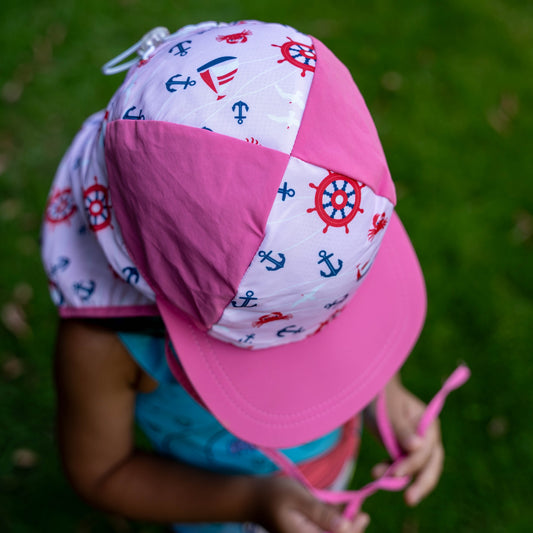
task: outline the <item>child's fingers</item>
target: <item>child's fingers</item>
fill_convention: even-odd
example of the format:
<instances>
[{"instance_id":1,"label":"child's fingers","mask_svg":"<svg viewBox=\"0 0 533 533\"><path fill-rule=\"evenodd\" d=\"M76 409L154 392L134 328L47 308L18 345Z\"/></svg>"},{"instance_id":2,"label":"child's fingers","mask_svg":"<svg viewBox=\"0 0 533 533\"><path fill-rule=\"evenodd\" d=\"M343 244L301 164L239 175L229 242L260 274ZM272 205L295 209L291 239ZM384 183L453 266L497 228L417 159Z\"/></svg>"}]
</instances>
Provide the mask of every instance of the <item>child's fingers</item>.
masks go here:
<instances>
[{"instance_id":1,"label":"child's fingers","mask_svg":"<svg viewBox=\"0 0 533 533\"><path fill-rule=\"evenodd\" d=\"M370 516L365 513L359 513L355 520L354 519L353 528L353 533L363 533L366 529L370 521Z\"/></svg>"},{"instance_id":2,"label":"child's fingers","mask_svg":"<svg viewBox=\"0 0 533 533\"><path fill-rule=\"evenodd\" d=\"M359 513L353 521L343 520L342 527L336 530L336 533L363 533L366 529L370 521L370 517L365 513Z\"/></svg>"},{"instance_id":3,"label":"child's fingers","mask_svg":"<svg viewBox=\"0 0 533 533\"><path fill-rule=\"evenodd\" d=\"M370 521L369 516L363 512L359 513L353 521L344 518L337 514L337 510L333 508L320 503L323 507L319 510L318 505L314 511L315 516L311 517L314 523L308 523L305 533L311 533L315 531L330 531L333 533L363 533ZM302 533L305 532L302 528Z\"/></svg>"},{"instance_id":4,"label":"child's fingers","mask_svg":"<svg viewBox=\"0 0 533 533\"><path fill-rule=\"evenodd\" d=\"M306 529L300 533L311 533L315 527L317 531L328 531L334 533L352 533L352 522L342 516L339 509L335 506L323 502L306 494L305 507L301 509L305 514L306 518L310 521Z\"/></svg>"},{"instance_id":5,"label":"child's fingers","mask_svg":"<svg viewBox=\"0 0 533 533\"><path fill-rule=\"evenodd\" d=\"M376 479L384 475L386 471L390 466L390 464L388 463L379 463L373 467L371 473L373 478Z\"/></svg>"},{"instance_id":6,"label":"child's fingers","mask_svg":"<svg viewBox=\"0 0 533 533\"><path fill-rule=\"evenodd\" d=\"M437 484L443 469L444 459L444 448L440 444L434 448L433 452L424 468L420 472L413 483L407 490L405 495L406 501L409 505L415 505L429 494L434 489Z\"/></svg>"},{"instance_id":7,"label":"child's fingers","mask_svg":"<svg viewBox=\"0 0 533 533\"><path fill-rule=\"evenodd\" d=\"M434 451L438 446L442 447L440 439L440 432L437 424L433 424L429 429L423 439L419 439L417 447L413 446L412 450L403 461L399 464L394 473L397 476L401 477L405 475L415 475L424 468L424 466L429 460Z\"/></svg>"}]
</instances>

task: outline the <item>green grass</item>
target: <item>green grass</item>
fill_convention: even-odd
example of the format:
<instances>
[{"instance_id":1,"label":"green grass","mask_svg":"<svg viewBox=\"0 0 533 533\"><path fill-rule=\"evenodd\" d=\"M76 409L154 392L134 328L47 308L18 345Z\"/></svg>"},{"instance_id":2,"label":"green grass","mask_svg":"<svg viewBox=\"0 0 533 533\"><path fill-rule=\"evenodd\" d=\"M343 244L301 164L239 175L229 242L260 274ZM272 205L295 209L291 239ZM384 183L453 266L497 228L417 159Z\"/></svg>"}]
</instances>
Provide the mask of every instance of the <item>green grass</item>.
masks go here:
<instances>
[{"instance_id":1,"label":"green grass","mask_svg":"<svg viewBox=\"0 0 533 533\"><path fill-rule=\"evenodd\" d=\"M429 298L427 325L402 375L410 388L427 400L458 361L466 361L474 371L470 383L451 397L441 418L448 459L442 481L433 495L415 510L404 507L398 494L377 494L364 506L372 516L371 531L516 533L531 531L533 512L528 495L533 457L533 426L530 421L533 330L533 186L530 144L533 137L533 4L519 1L487 0L432 2L379 0L375 2L229 2L198 0L189 3L94 0L90 2L4 0L0 20L0 47L3 51L0 69L0 222L1 226L0 305L4 318L9 304L23 310L28 328L16 334L2 322L0 331L0 531L4 532L52 532L160 531L153 526L123 523L96 512L77 499L62 476L54 441L54 397L51 381L51 357L56 319L39 262L38 237L41 214L56 165L85 116L105 105L121 77L102 77L99 67L157 24L173 29L192 22L252 18L288 23L321 39L349 66L375 118L398 190L398 210L411 236L425 272ZM383 456L370 440L364 442L356 485L367 479L370 465ZM25 447L37 454L36 464L26 468L14 465L13 453ZM15 378L4 365L16 357L24 372Z\"/></svg>"}]
</instances>

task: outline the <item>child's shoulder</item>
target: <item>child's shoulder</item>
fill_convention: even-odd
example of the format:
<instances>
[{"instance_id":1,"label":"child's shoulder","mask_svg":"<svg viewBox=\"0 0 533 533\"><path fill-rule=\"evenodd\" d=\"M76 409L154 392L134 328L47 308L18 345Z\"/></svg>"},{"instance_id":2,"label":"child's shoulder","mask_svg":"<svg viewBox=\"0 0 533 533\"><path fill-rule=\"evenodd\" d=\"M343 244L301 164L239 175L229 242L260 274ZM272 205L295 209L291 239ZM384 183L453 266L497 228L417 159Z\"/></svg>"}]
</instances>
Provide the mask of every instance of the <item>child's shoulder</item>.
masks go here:
<instances>
[{"instance_id":1,"label":"child's shoulder","mask_svg":"<svg viewBox=\"0 0 533 533\"><path fill-rule=\"evenodd\" d=\"M56 346L56 366L59 371L66 370L71 378L76 374L83 376L88 380L95 375L100 376L127 373L131 360L128 356L115 330L105 326L103 322L83 319L63 319L59 322Z\"/></svg>"},{"instance_id":2,"label":"child's shoulder","mask_svg":"<svg viewBox=\"0 0 533 533\"><path fill-rule=\"evenodd\" d=\"M62 319L59 324L56 346L56 375L58 383L67 384L83 388L90 387L100 387L104 385L120 387L137 387L142 377L142 372L137 363L132 357L120 339L118 332L125 331L144 331L153 336L164 334L158 328L157 321L130 319L94 320L90 319Z\"/></svg>"}]
</instances>

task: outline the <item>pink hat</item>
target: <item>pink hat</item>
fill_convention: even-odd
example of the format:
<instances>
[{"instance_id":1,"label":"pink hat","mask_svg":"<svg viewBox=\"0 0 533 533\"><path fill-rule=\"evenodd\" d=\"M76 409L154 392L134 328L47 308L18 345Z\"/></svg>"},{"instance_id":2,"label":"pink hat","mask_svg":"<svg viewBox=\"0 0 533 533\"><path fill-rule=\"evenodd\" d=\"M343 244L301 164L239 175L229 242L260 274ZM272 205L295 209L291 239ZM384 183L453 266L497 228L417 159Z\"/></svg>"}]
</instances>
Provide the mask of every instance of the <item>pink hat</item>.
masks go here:
<instances>
[{"instance_id":1,"label":"pink hat","mask_svg":"<svg viewBox=\"0 0 533 533\"><path fill-rule=\"evenodd\" d=\"M319 41L286 26L251 21L231 25L201 24L166 37L133 67L106 110L99 142L91 149L102 154L98 168L84 173L84 188L105 187L105 195L84 195L87 220L113 270L125 279L124 257L135 266L135 289L142 299L96 300L93 308L119 308L127 300L130 311L116 314L143 314L142 306L156 302L181 365L202 400L223 425L240 438L261 446L290 447L313 439L337 427L365 406L384 386L405 360L420 333L425 313L425 288L418 261L405 231L394 211L395 191L375 127L364 102L346 67ZM65 316L77 315L74 302Z\"/></svg>"}]
</instances>

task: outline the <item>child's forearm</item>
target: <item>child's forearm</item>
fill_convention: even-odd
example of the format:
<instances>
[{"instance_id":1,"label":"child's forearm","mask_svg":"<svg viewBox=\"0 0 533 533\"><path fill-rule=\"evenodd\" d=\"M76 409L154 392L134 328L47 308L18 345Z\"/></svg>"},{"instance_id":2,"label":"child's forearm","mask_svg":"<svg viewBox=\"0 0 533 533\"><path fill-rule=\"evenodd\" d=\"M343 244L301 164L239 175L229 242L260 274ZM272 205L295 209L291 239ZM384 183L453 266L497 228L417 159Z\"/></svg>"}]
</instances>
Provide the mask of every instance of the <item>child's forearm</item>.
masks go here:
<instances>
[{"instance_id":1,"label":"child's forearm","mask_svg":"<svg viewBox=\"0 0 533 533\"><path fill-rule=\"evenodd\" d=\"M310 531L330 531L334 533L362 533L368 523L368 516L361 512L352 523L343 519L339 508L319 500L297 481L283 476L267 476L223 475L199 469L167 459L140 452L136 452L87 489L80 491L92 504L131 519L156 522L181 523L253 522L262 526L273 533L302 533Z\"/></svg>"},{"instance_id":2,"label":"child's forearm","mask_svg":"<svg viewBox=\"0 0 533 533\"><path fill-rule=\"evenodd\" d=\"M57 343L55 376L58 394L58 437L64 468L74 488L91 504L133 519L162 522L226 520L245 521L251 518L255 479L243 476L223 476L190 467L175 461L135 450L132 432L136 393L135 383L139 381L139 369L113 331L83 321L63 320L60 324Z\"/></svg>"},{"instance_id":3,"label":"child's forearm","mask_svg":"<svg viewBox=\"0 0 533 533\"><path fill-rule=\"evenodd\" d=\"M134 520L161 522L238 522L255 521L255 512L256 489L260 479L242 475L234 476L218 474L196 468L168 459L142 452L135 452L115 468L89 487L76 487L84 498L94 505L109 511Z\"/></svg>"}]
</instances>

